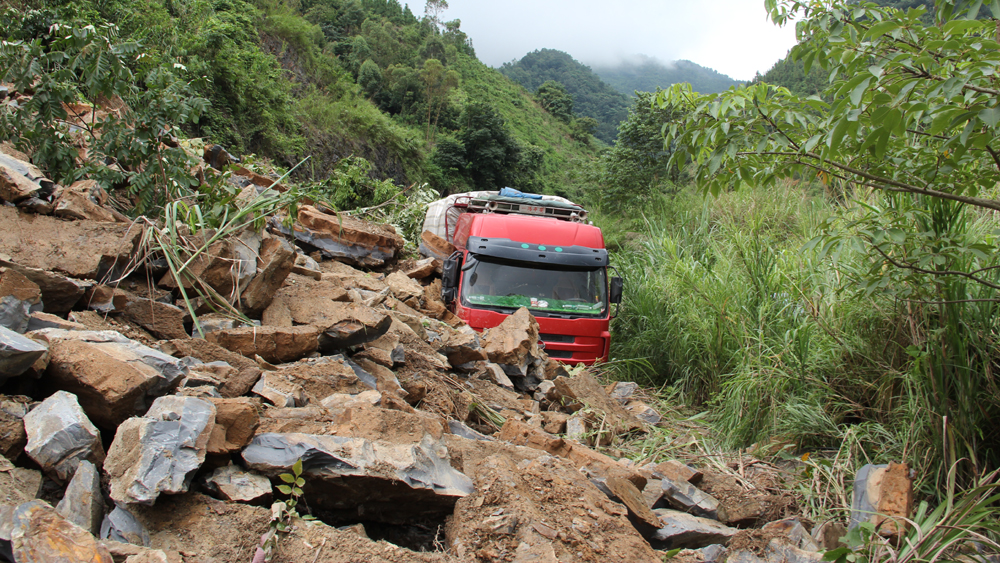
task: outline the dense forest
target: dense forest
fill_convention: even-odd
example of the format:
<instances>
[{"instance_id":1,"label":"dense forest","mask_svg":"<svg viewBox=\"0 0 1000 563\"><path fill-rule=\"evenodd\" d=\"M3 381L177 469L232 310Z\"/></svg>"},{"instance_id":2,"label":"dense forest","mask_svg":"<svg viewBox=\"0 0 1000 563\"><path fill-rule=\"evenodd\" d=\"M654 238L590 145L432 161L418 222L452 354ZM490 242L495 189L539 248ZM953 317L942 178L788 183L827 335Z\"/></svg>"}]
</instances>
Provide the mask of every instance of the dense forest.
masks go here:
<instances>
[{"instance_id":1,"label":"dense forest","mask_svg":"<svg viewBox=\"0 0 1000 563\"><path fill-rule=\"evenodd\" d=\"M631 96L636 92L654 92L658 88L666 88L673 84L684 82L690 83L694 91L702 93L722 92L732 86L740 84L740 82L711 69L686 60L680 60L664 63L652 57L639 55L629 60L625 60L613 65L594 65L593 70L602 80L624 94Z\"/></svg>"},{"instance_id":2,"label":"dense forest","mask_svg":"<svg viewBox=\"0 0 1000 563\"><path fill-rule=\"evenodd\" d=\"M562 85L573 98L573 110L575 114L597 120L597 126L594 134L597 138L609 143L614 140L618 125L625 117L628 104L628 97L606 83L588 67L577 61L570 55L561 51L550 49L541 49L527 54L519 60L503 64L499 70L507 77L533 92L548 81L555 81Z\"/></svg>"}]
</instances>

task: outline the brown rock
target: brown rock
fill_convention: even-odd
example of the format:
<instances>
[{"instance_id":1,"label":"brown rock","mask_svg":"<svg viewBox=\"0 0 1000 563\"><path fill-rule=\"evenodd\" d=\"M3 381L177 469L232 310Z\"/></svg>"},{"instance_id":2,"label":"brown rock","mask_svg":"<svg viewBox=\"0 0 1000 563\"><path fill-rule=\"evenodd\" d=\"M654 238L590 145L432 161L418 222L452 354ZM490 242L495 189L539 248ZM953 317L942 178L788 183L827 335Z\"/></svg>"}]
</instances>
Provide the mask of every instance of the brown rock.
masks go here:
<instances>
[{"instance_id":1,"label":"brown rock","mask_svg":"<svg viewBox=\"0 0 1000 563\"><path fill-rule=\"evenodd\" d=\"M24 200L32 197L42 190L42 186L38 183L31 180L13 168L0 162L0 199L13 203L17 203Z\"/></svg>"},{"instance_id":2,"label":"brown rock","mask_svg":"<svg viewBox=\"0 0 1000 563\"><path fill-rule=\"evenodd\" d=\"M868 495L870 500L877 499L877 503L873 502L877 509L877 514L873 516L873 522L881 535L895 538L906 532L907 526L907 520L912 512L913 504L913 495L912 484L908 465L904 463L889 463L887 468L883 470L876 470L883 472L880 479L876 477L869 480L869 492L873 484L878 486L877 496Z\"/></svg>"},{"instance_id":3,"label":"brown rock","mask_svg":"<svg viewBox=\"0 0 1000 563\"><path fill-rule=\"evenodd\" d=\"M261 397L270 403L280 408L303 407L311 402L303 388L287 376L274 371L265 371L252 389L253 393Z\"/></svg>"},{"instance_id":4,"label":"brown rock","mask_svg":"<svg viewBox=\"0 0 1000 563\"><path fill-rule=\"evenodd\" d=\"M215 344L202 339L179 339L159 344L161 351L177 358L191 356L206 363L218 361L223 361L237 369L237 374L222 381L218 389L220 394L225 398L238 397L247 394L261 375L261 370L254 361Z\"/></svg>"},{"instance_id":5,"label":"brown rock","mask_svg":"<svg viewBox=\"0 0 1000 563\"><path fill-rule=\"evenodd\" d=\"M640 490L645 487L646 479L637 473L626 468L616 462L612 458L594 451L582 445L549 435L539 429L513 419L508 419L501 429L499 439L518 445L545 451L549 453L566 459L579 469L585 469L598 477L619 477L629 480Z\"/></svg>"},{"instance_id":6,"label":"brown rock","mask_svg":"<svg viewBox=\"0 0 1000 563\"><path fill-rule=\"evenodd\" d=\"M183 372L178 363L168 356L129 340L114 332L69 331L46 329L32 334L35 338L49 343L50 359L42 383L76 394L83 410L96 426L106 429L113 429L128 418L146 411L147 401L168 392L180 382Z\"/></svg>"},{"instance_id":7,"label":"brown rock","mask_svg":"<svg viewBox=\"0 0 1000 563\"><path fill-rule=\"evenodd\" d=\"M385 281L392 293L396 298L405 302L411 299L418 299L423 296L424 290L422 286L402 272L397 271L392 273L386 277Z\"/></svg>"},{"instance_id":8,"label":"brown rock","mask_svg":"<svg viewBox=\"0 0 1000 563\"><path fill-rule=\"evenodd\" d=\"M263 241L261 248L258 273L243 292L241 297L244 313L252 317L256 317L263 313L271 303L276 293L286 280L294 265L296 254L285 241L277 238L270 238Z\"/></svg>"},{"instance_id":9,"label":"brown rock","mask_svg":"<svg viewBox=\"0 0 1000 563\"><path fill-rule=\"evenodd\" d=\"M68 330L88 330L87 326L82 324L66 320L58 316L47 313L36 311L31 314L28 323L28 332L48 328L56 328Z\"/></svg>"},{"instance_id":10,"label":"brown rock","mask_svg":"<svg viewBox=\"0 0 1000 563\"><path fill-rule=\"evenodd\" d=\"M9 256L0 261L0 265L14 267L3 262L12 262L24 267L59 273L73 278L86 279L99 279L113 268L123 268L128 264L141 232L140 228L120 223L88 221L65 221L51 217L22 213L15 208L2 207L0 211L0 246ZM18 268L20 272L43 288L43 302L48 302L43 284L27 273Z\"/></svg>"},{"instance_id":11,"label":"brown rock","mask_svg":"<svg viewBox=\"0 0 1000 563\"><path fill-rule=\"evenodd\" d=\"M222 297L232 302L238 297L237 290L241 291L246 287L256 270L256 264L242 259L237 248L238 241L228 239L214 243L196 257L181 275L186 290L195 287L195 282L188 275L197 277L210 286ZM165 288L175 289L179 286L172 272L168 272L159 280L158 285ZM200 248L200 240L196 236L192 241Z\"/></svg>"},{"instance_id":12,"label":"brown rock","mask_svg":"<svg viewBox=\"0 0 1000 563\"><path fill-rule=\"evenodd\" d=\"M609 396L603 388L588 372L584 371L571 378L560 376L554 380L557 390L563 398L570 399L579 404L586 405L599 416L603 414L606 426L610 428L612 432L628 432L637 430L645 431L645 425L624 408L619 402Z\"/></svg>"},{"instance_id":13,"label":"brown rock","mask_svg":"<svg viewBox=\"0 0 1000 563\"><path fill-rule=\"evenodd\" d=\"M629 520L643 536L647 536L663 526L659 518L646 503L641 493L632 482L618 477L610 477L606 479L605 484L615 498L627 507Z\"/></svg>"},{"instance_id":14,"label":"brown rock","mask_svg":"<svg viewBox=\"0 0 1000 563\"><path fill-rule=\"evenodd\" d=\"M249 358L259 356L268 362L279 363L294 361L318 349L321 328L313 326L283 327L263 326L220 330L206 334L206 340Z\"/></svg>"},{"instance_id":15,"label":"brown rock","mask_svg":"<svg viewBox=\"0 0 1000 563\"><path fill-rule=\"evenodd\" d=\"M41 495L43 479L41 472L34 470L17 467L5 458L0 458L0 505L16 506L37 498Z\"/></svg>"},{"instance_id":16,"label":"brown rock","mask_svg":"<svg viewBox=\"0 0 1000 563\"><path fill-rule=\"evenodd\" d=\"M422 255L444 261L457 249L450 242L430 231L425 230L421 235L421 243L419 249Z\"/></svg>"},{"instance_id":17,"label":"brown rock","mask_svg":"<svg viewBox=\"0 0 1000 563\"><path fill-rule=\"evenodd\" d=\"M566 425L569 415L558 411L542 411L541 414L543 421L543 430L551 434L563 434L566 430Z\"/></svg>"},{"instance_id":18,"label":"brown rock","mask_svg":"<svg viewBox=\"0 0 1000 563\"><path fill-rule=\"evenodd\" d=\"M272 326L292 326L296 324L324 324L327 315L335 317L340 309L333 303L342 302L349 302L347 291L338 283L332 280L318 281L298 275L290 275L286 285L280 288L274 296L272 301L263 313L262 324Z\"/></svg>"},{"instance_id":19,"label":"brown rock","mask_svg":"<svg viewBox=\"0 0 1000 563\"><path fill-rule=\"evenodd\" d=\"M324 213L311 206L306 205L299 208L297 222L294 226L294 235L297 239L316 247L327 257L366 266L379 266L394 258L397 252L403 248L404 240L389 226L366 222L346 215L337 216Z\"/></svg>"},{"instance_id":20,"label":"brown rock","mask_svg":"<svg viewBox=\"0 0 1000 563\"><path fill-rule=\"evenodd\" d=\"M383 281L370 274L358 270L346 264L336 261L324 261L320 265L323 272L322 279L332 281L346 289L362 289L367 291L378 292L385 291L388 287Z\"/></svg>"},{"instance_id":21,"label":"brown rock","mask_svg":"<svg viewBox=\"0 0 1000 563\"><path fill-rule=\"evenodd\" d=\"M0 253L0 266L5 267L20 274L38 286L42 297L43 311L47 313L64 314L72 309L92 284L92 282L77 280L56 273L23 266L13 263L7 255ZM0 234L0 240L4 235Z\"/></svg>"},{"instance_id":22,"label":"brown rock","mask_svg":"<svg viewBox=\"0 0 1000 563\"><path fill-rule=\"evenodd\" d=\"M141 326L148 331L155 337L166 340L171 339L183 339L189 337L184 324L190 322L191 318L187 312L176 306L145 299L136 299L126 305L124 312L127 319Z\"/></svg>"},{"instance_id":23,"label":"brown rock","mask_svg":"<svg viewBox=\"0 0 1000 563\"><path fill-rule=\"evenodd\" d=\"M484 331L480 339L483 348L491 361L498 364L510 366L521 375L526 375L530 363L536 358L540 358L542 353L538 346L539 338L539 332L538 323L526 308L522 307L508 317L498 326Z\"/></svg>"},{"instance_id":24,"label":"brown rock","mask_svg":"<svg viewBox=\"0 0 1000 563\"><path fill-rule=\"evenodd\" d=\"M137 298L124 290L102 284L95 284L87 289L83 297L83 303L87 308L101 312L122 312L130 302Z\"/></svg>"},{"instance_id":25,"label":"brown rock","mask_svg":"<svg viewBox=\"0 0 1000 563\"><path fill-rule=\"evenodd\" d=\"M14 510L11 534L11 545L15 561L42 561L56 563L113 563L110 553L89 532L63 518L53 507L42 501L36 500L19 506Z\"/></svg>"},{"instance_id":26,"label":"brown rock","mask_svg":"<svg viewBox=\"0 0 1000 563\"><path fill-rule=\"evenodd\" d=\"M653 474L661 479L665 477L678 482L686 481L696 485L704 478L702 473L676 460L669 460L656 465L653 469Z\"/></svg>"},{"instance_id":27,"label":"brown rock","mask_svg":"<svg viewBox=\"0 0 1000 563\"><path fill-rule=\"evenodd\" d=\"M207 448L208 454L226 454L233 453L241 449L250 442L260 422L258 402L246 397L225 399L210 399L216 408L215 424L208 442Z\"/></svg>"},{"instance_id":28,"label":"brown rock","mask_svg":"<svg viewBox=\"0 0 1000 563\"><path fill-rule=\"evenodd\" d=\"M81 180L62 190L55 204L53 214L58 217L77 220L85 220L113 222L117 219L114 214L100 205L92 199L91 194L96 189L101 191L95 180Z\"/></svg>"},{"instance_id":29,"label":"brown rock","mask_svg":"<svg viewBox=\"0 0 1000 563\"><path fill-rule=\"evenodd\" d=\"M40 310L42 306L40 287L17 271L12 269L0 268L0 324L18 333L24 333L28 328L31 313Z\"/></svg>"},{"instance_id":30,"label":"brown rock","mask_svg":"<svg viewBox=\"0 0 1000 563\"><path fill-rule=\"evenodd\" d=\"M423 279L432 275L437 269L441 267L441 261L435 258L427 258L417 262L415 265L406 272L406 276L413 279Z\"/></svg>"}]
</instances>

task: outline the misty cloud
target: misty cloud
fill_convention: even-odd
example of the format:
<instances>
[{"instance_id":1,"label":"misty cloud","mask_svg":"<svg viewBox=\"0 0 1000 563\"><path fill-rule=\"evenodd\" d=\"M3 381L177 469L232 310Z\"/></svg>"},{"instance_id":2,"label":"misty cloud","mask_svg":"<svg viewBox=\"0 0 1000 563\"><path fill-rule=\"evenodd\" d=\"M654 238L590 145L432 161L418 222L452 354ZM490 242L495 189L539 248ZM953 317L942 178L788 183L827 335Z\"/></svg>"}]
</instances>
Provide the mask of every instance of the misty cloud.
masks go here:
<instances>
[{"instance_id":1,"label":"misty cloud","mask_svg":"<svg viewBox=\"0 0 1000 563\"><path fill-rule=\"evenodd\" d=\"M543 48L563 50L587 65L604 66L640 55L652 57L663 63L679 59L686 59L741 80L751 79L757 71L764 72L780 59L794 43L794 28L777 28L767 19L763 0L720 0L710 3L673 0L625 0L614 2L591 0L509 0L502 2L485 2L481 0L449 0L450 8L442 15L445 20L461 19L461 27L472 39L478 58L493 67L520 58L526 53ZM410 9L419 14L423 12L423 5L413 4Z\"/></svg>"}]
</instances>

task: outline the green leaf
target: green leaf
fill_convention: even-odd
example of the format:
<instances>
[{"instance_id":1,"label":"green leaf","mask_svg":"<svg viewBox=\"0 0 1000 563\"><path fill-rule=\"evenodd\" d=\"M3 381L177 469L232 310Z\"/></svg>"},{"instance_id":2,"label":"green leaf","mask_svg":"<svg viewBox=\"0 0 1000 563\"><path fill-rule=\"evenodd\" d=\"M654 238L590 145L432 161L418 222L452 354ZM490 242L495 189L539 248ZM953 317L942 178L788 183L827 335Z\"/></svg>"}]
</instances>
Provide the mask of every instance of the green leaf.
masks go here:
<instances>
[{"instance_id":1,"label":"green leaf","mask_svg":"<svg viewBox=\"0 0 1000 563\"><path fill-rule=\"evenodd\" d=\"M979 118L991 128L995 128L1000 120L1000 106L996 106L998 107L983 109L977 114Z\"/></svg>"},{"instance_id":2,"label":"green leaf","mask_svg":"<svg viewBox=\"0 0 1000 563\"><path fill-rule=\"evenodd\" d=\"M290 474L284 473L279 475L279 478L286 483L292 483L295 481L295 477Z\"/></svg>"},{"instance_id":3,"label":"green leaf","mask_svg":"<svg viewBox=\"0 0 1000 563\"><path fill-rule=\"evenodd\" d=\"M875 24L869 29L865 35L866 39L874 39L900 28L901 24L897 21L889 20Z\"/></svg>"},{"instance_id":4,"label":"green leaf","mask_svg":"<svg viewBox=\"0 0 1000 563\"><path fill-rule=\"evenodd\" d=\"M296 477L300 475L301 475L303 466L302 459L300 458L293 464L292 469Z\"/></svg>"},{"instance_id":5,"label":"green leaf","mask_svg":"<svg viewBox=\"0 0 1000 563\"><path fill-rule=\"evenodd\" d=\"M281 493L287 495L291 495L292 493L292 489L290 486L286 485L278 485L277 488Z\"/></svg>"}]
</instances>

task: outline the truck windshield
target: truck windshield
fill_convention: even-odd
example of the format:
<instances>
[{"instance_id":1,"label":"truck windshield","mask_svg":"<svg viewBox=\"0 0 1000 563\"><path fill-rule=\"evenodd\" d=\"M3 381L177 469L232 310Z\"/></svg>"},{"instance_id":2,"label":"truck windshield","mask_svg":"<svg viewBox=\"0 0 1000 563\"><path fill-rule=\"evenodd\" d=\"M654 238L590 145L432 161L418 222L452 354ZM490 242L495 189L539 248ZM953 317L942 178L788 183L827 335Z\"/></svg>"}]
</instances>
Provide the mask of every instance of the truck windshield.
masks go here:
<instances>
[{"instance_id":1,"label":"truck windshield","mask_svg":"<svg viewBox=\"0 0 1000 563\"><path fill-rule=\"evenodd\" d=\"M607 289L606 274L603 268L580 269L542 264L504 260L470 254L466 265L461 292L463 304L471 306L511 309L527 307L538 314L553 313L580 316L601 316L607 311Z\"/></svg>"}]
</instances>

